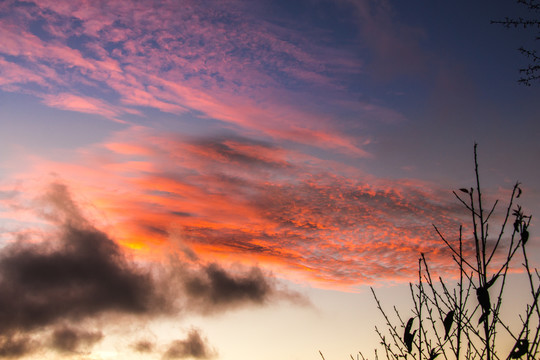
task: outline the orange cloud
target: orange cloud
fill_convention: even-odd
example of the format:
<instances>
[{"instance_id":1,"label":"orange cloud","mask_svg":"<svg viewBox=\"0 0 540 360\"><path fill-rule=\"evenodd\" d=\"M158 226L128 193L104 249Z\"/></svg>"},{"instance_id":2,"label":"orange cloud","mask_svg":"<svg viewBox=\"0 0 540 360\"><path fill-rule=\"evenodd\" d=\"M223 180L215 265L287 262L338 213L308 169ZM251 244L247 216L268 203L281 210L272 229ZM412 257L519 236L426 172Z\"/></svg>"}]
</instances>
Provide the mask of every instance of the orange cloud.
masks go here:
<instances>
[{"instance_id":1,"label":"orange cloud","mask_svg":"<svg viewBox=\"0 0 540 360\"><path fill-rule=\"evenodd\" d=\"M443 247L430 225L435 224L453 234L458 227L459 209L430 184L408 181L387 181L374 179L329 161L324 161L258 141L237 137L194 139L158 134L140 127L116 135L111 141L84 151L84 157L76 161L80 164L38 162L31 173L45 173L54 170L67 180L74 194L78 194L88 206L94 207L95 217L108 233L122 244L138 251L140 256L156 259L183 246L189 247L205 260L218 258L232 262L261 263L295 278L315 281L324 286L352 286L382 278L395 280L412 278L417 270L413 267L420 252L432 253L435 268L445 269L452 259L440 256Z\"/></svg>"}]
</instances>

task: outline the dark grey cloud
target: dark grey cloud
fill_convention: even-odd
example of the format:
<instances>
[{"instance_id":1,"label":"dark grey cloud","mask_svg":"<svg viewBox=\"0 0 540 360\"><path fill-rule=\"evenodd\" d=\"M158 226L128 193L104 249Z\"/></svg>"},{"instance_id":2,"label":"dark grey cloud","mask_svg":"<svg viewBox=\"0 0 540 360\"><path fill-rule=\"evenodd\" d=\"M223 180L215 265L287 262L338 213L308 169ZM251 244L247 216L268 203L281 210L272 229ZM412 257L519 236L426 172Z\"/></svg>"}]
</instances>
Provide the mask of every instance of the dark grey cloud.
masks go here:
<instances>
[{"instance_id":1,"label":"dark grey cloud","mask_svg":"<svg viewBox=\"0 0 540 360\"><path fill-rule=\"evenodd\" d=\"M29 337L22 335L18 335L8 334L10 335L0 336L0 358L19 358L23 356L28 355L33 352L38 348L38 344Z\"/></svg>"},{"instance_id":2,"label":"dark grey cloud","mask_svg":"<svg viewBox=\"0 0 540 360\"><path fill-rule=\"evenodd\" d=\"M88 221L72 198L67 187L61 184L53 184L41 199L43 208L37 211L57 227L41 240L25 238L14 241L0 250L0 336L4 336L6 353L21 349L23 342L6 336L20 332L30 335L46 329L52 333L48 346L63 352L75 352L89 348L103 336L98 332L85 332L77 329L81 322L106 315L114 316L119 314L142 317L175 313L181 311L207 314L225 311L246 304L263 305L270 301L284 297L285 291L279 289L271 276L256 268L234 271L226 270L218 264L203 264L194 252L185 246L182 250L188 255L187 259L141 268L105 233L99 230ZM141 342L135 350L144 351L151 348Z\"/></svg>"},{"instance_id":3,"label":"dark grey cloud","mask_svg":"<svg viewBox=\"0 0 540 360\"><path fill-rule=\"evenodd\" d=\"M275 153L279 151L275 146L269 143L246 138L238 136L229 136L227 137L219 137L199 139L191 142L188 148L192 151L194 155L212 163L213 165L218 164L223 164L246 167L253 171L257 168L277 168L275 169L293 168L292 164L272 157Z\"/></svg>"},{"instance_id":4,"label":"dark grey cloud","mask_svg":"<svg viewBox=\"0 0 540 360\"><path fill-rule=\"evenodd\" d=\"M99 331L95 331L95 332L67 327L62 327L54 330L51 337L51 347L62 353L75 353L88 350L98 342L103 339L103 334Z\"/></svg>"},{"instance_id":5,"label":"dark grey cloud","mask_svg":"<svg viewBox=\"0 0 540 360\"><path fill-rule=\"evenodd\" d=\"M142 353L150 353L154 351L155 346L153 342L146 340L140 340L132 344L132 348L137 352Z\"/></svg>"},{"instance_id":6,"label":"dark grey cloud","mask_svg":"<svg viewBox=\"0 0 540 360\"><path fill-rule=\"evenodd\" d=\"M214 357L217 355L215 351L208 346L207 339L201 336L198 330L192 329L185 340L177 340L172 343L169 348L163 356L163 359L182 359L186 358L205 359L209 359Z\"/></svg>"},{"instance_id":7,"label":"dark grey cloud","mask_svg":"<svg viewBox=\"0 0 540 360\"><path fill-rule=\"evenodd\" d=\"M272 248L268 246L262 246L254 243L254 236L244 229L214 229L205 227L193 226L186 226L182 229L184 230L184 235L191 241L203 244L210 244L223 246L227 248L232 252L241 252L249 255L254 254L281 255L278 248ZM278 240L271 236L263 233L258 236L270 242Z\"/></svg>"},{"instance_id":8,"label":"dark grey cloud","mask_svg":"<svg viewBox=\"0 0 540 360\"><path fill-rule=\"evenodd\" d=\"M171 214L181 217L191 217L194 215L192 214L187 212L177 211L171 211Z\"/></svg>"},{"instance_id":9,"label":"dark grey cloud","mask_svg":"<svg viewBox=\"0 0 540 360\"><path fill-rule=\"evenodd\" d=\"M104 233L91 226L81 215L65 187L54 184L47 196L48 201L52 201L58 211L50 214L49 218L58 220L59 228L55 238L52 237L38 243L16 242L3 248L0 253L0 334L18 330L29 330L54 324L60 320L80 320L107 312L115 312L133 314L145 314L161 311L166 308L166 301L152 277L146 272L134 266L123 254L117 244Z\"/></svg>"},{"instance_id":10,"label":"dark grey cloud","mask_svg":"<svg viewBox=\"0 0 540 360\"><path fill-rule=\"evenodd\" d=\"M213 263L206 266L199 272L188 276L184 279L185 291L190 300L190 303L204 312L211 312L222 309L248 303L253 304L263 304L269 300L275 293L274 284L257 268L253 268L248 271L238 275L233 275L227 272L217 264Z\"/></svg>"},{"instance_id":11,"label":"dark grey cloud","mask_svg":"<svg viewBox=\"0 0 540 360\"><path fill-rule=\"evenodd\" d=\"M61 183L56 182L50 184L45 192L39 200L42 206L36 209L43 217L57 224L61 225L66 224L79 227L89 226L89 223L82 214L78 206L72 198L72 195L66 185Z\"/></svg>"},{"instance_id":12,"label":"dark grey cloud","mask_svg":"<svg viewBox=\"0 0 540 360\"><path fill-rule=\"evenodd\" d=\"M48 325L62 319L78 320L108 311L142 314L152 312L164 304L165 299L161 298L150 276L128 264L116 244L103 233L93 228L80 229L64 224L59 244L56 246L48 242L36 245L13 244L4 249L0 255L0 331L15 329L31 329L35 327Z\"/></svg>"}]
</instances>

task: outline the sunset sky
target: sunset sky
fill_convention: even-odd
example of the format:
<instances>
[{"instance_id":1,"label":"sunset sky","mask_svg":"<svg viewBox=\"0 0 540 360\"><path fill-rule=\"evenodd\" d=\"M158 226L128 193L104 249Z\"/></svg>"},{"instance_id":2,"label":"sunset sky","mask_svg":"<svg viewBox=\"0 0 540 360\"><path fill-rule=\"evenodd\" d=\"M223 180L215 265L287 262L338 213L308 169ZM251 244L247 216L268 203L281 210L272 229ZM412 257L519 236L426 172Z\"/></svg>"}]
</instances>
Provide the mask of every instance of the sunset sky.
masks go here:
<instances>
[{"instance_id":1,"label":"sunset sky","mask_svg":"<svg viewBox=\"0 0 540 360\"><path fill-rule=\"evenodd\" d=\"M0 357L39 359L213 359L232 360L319 359L320 349L328 360L346 359L360 350L368 355L377 344L374 326L383 324L368 287L374 286L387 306L408 307L408 281L416 281L418 255L424 251L435 271L448 274L453 262L434 232L432 223L454 238L467 216L451 191L474 184L473 143L478 143L481 176L489 199L507 198L516 180L523 184L522 206L533 215L530 248L537 260L540 256L534 216L540 215L540 84L519 85L519 69L528 63L516 48L533 45L536 33L490 24L490 20L529 15L515 1L225 0L84 0L0 0Z\"/></svg>"}]
</instances>

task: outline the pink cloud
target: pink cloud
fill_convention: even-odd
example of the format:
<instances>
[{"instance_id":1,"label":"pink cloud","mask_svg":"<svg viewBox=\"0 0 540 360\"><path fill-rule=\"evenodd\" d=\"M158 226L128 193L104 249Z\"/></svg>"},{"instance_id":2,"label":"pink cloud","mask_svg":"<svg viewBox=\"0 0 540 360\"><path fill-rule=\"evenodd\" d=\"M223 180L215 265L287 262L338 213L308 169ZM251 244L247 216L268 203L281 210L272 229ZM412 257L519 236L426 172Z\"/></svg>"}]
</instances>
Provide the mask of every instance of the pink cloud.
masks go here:
<instances>
[{"instance_id":1,"label":"pink cloud","mask_svg":"<svg viewBox=\"0 0 540 360\"><path fill-rule=\"evenodd\" d=\"M55 95L48 95L43 97L44 103L49 106L67 110L101 115L107 118L114 118L118 116L120 112L116 110L110 105L95 98L83 97L67 93Z\"/></svg>"},{"instance_id":2,"label":"pink cloud","mask_svg":"<svg viewBox=\"0 0 540 360\"><path fill-rule=\"evenodd\" d=\"M39 75L34 71L26 68L14 63L6 61L0 58L0 86L4 89L8 91L23 91L21 86L22 84L35 83L43 86L47 86L47 81L43 77Z\"/></svg>"},{"instance_id":3,"label":"pink cloud","mask_svg":"<svg viewBox=\"0 0 540 360\"><path fill-rule=\"evenodd\" d=\"M53 43L46 43L42 41L36 36L24 31L17 27L8 25L4 27L0 27L0 35L3 39L2 43L0 46L0 52L6 54L13 56L21 56L28 57L29 60L44 60L63 63L78 67L82 69L91 71L96 69L95 65L90 61L84 58L79 52L61 44Z\"/></svg>"},{"instance_id":4,"label":"pink cloud","mask_svg":"<svg viewBox=\"0 0 540 360\"><path fill-rule=\"evenodd\" d=\"M3 38L0 54L21 58L13 63L35 74L36 80L49 89L46 95L34 90L33 94L42 98L47 105L77 111L97 113L109 118L118 119L125 113L139 113L141 107L148 107L175 114L193 111L248 132L255 132L281 141L296 142L361 157L370 155L364 147L365 140L347 135L333 115L325 114L318 102L341 102L350 95L327 74L337 68L346 75L359 73L360 63L356 55L324 45L318 45L299 32L264 21L256 21L246 13L238 13L228 7L214 13L203 9L199 3L184 2L180 8L177 2L151 2L137 3L114 1L103 3L89 3L54 1L37 1L35 8L13 8L13 19L0 26L0 34ZM312 96L309 92L291 90L281 84L282 75L311 88L324 85L324 96ZM45 23L43 29L51 39L45 41L30 32L28 24L36 19ZM357 111L358 105L349 100L351 113ZM68 46L69 41L81 41L76 48ZM81 85L98 90L92 93L81 89ZM366 106L361 111L370 115L374 110ZM12 83L7 75L0 82ZM96 105L102 106L105 110L98 112ZM79 96L78 105L72 100ZM45 66L49 73L41 72ZM282 38L287 33L287 41Z\"/></svg>"}]
</instances>

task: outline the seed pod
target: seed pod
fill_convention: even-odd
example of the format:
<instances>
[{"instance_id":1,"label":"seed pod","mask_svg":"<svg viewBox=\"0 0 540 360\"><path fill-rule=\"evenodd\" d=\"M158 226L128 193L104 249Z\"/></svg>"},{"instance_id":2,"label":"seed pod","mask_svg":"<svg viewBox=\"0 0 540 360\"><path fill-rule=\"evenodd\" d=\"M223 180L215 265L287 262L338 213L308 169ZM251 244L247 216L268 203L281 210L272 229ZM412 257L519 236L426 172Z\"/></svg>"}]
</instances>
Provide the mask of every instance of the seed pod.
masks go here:
<instances>
[{"instance_id":1,"label":"seed pod","mask_svg":"<svg viewBox=\"0 0 540 360\"><path fill-rule=\"evenodd\" d=\"M521 357L527 353L529 345L528 339L524 339L522 340L518 340L515 345L509 356L509 357L513 359L517 359Z\"/></svg>"},{"instance_id":2,"label":"seed pod","mask_svg":"<svg viewBox=\"0 0 540 360\"><path fill-rule=\"evenodd\" d=\"M409 353L411 353L412 349L412 345L414 337L416 330L411 333L411 330L414 319L412 316L408 321L405 330L403 339Z\"/></svg>"},{"instance_id":3,"label":"seed pod","mask_svg":"<svg viewBox=\"0 0 540 360\"><path fill-rule=\"evenodd\" d=\"M443 322L445 330L445 339L447 339L451 328L453 323L454 317L454 310L452 310L448 312Z\"/></svg>"}]
</instances>

